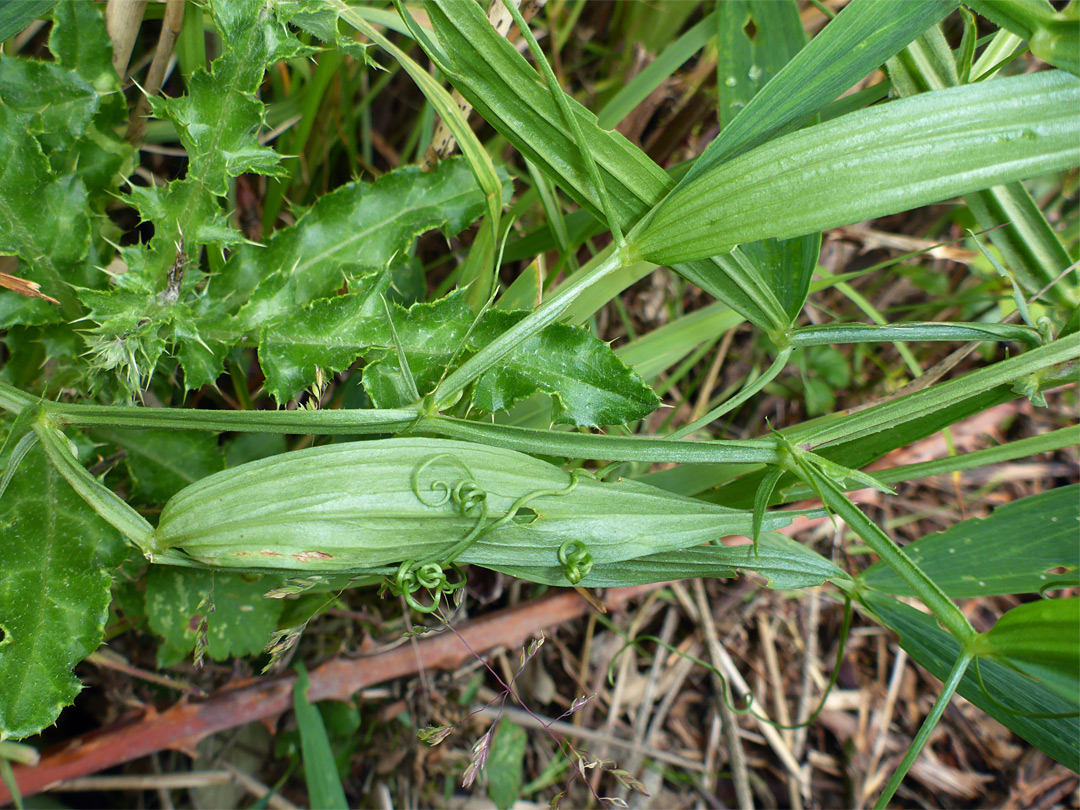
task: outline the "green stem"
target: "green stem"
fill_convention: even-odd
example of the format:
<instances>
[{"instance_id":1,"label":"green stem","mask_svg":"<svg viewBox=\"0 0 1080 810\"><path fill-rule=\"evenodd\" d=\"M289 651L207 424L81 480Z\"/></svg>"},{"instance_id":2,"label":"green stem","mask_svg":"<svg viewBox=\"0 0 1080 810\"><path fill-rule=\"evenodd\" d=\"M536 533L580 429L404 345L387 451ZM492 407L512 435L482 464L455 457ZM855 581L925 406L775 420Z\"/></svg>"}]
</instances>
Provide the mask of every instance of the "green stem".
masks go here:
<instances>
[{"instance_id":1,"label":"green stem","mask_svg":"<svg viewBox=\"0 0 1080 810\"><path fill-rule=\"evenodd\" d=\"M545 301L525 318L500 335L442 381L432 396L435 409L440 410L452 404L463 389L516 348L520 344L560 318L574 300L591 287L621 269L626 262L623 250L615 250L608 259L589 271L583 271L560 288L559 292Z\"/></svg>"},{"instance_id":2,"label":"green stem","mask_svg":"<svg viewBox=\"0 0 1080 810\"><path fill-rule=\"evenodd\" d=\"M904 341L932 342L937 341L1020 341L1034 348L1042 344L1037 330L1024 326L988 323L926 323L866 324L851 323L802 327L788 333L793 346L836 345L834 344Z\"/></svg>"},{"instance_id":3,"label":"green stem","mask_svg":"<svg viewBox=\"0 0 1080 810\"><path fill-rule=\"evenodd\" d=\"M1003 384L1009 383L1080 356L1080 333L1075 333L954 380L936 385L917 394L887 402L843 418L809 426L798 427L784 433L796 444L810 444L814 450L836 443L850 441L938 411ZM1075 370L1070 374L1075 379Z\"/></svg>"},{"instance_id":4,"label":"green stem","mask_svg":"<svg viewBox=\"0 0 1080 810\"><path fill-rule=\"evenodd\" d=\"M977 468L1005 462L1037 454L1080 445L1080 426L1070 426L1044 434L1015 441L1007 444L967 453L873 472L873 477L885 485ZM812 488L805 485L796 485L783 490L783 503L792 503L814 496ZM851 488L864 488L864 483L850 479L844 484Z\"/></svg>"},{"instance_id":5,"label":"green stem","mask_svg":"<svg viewBox=\"0 0 1080 810\"><path fill-rule=\"evenodd\" d=\"M893 774L874 806L876 810L882 810L886 807L914 762L925 745L958 687L973 657L972 652L965 652L958 658L935 703L916 736L912 741L902 761Z\"/></svg>"},{"instance_id":6,"label":"green stem","mask_svg":"<svg viewBox=\"0 0 1080 810\"><path fill-rule=\"evenodd\" d=\"M819 493L826 505L866 542L875 553L892 568L934 614L942 625L965 647L973 643L977 634L963 613L932 579L915 564L892 539L862 512L830 477L822 474L810 464L802 464L800 469Z\"/></svg>"},{"instance_id":7,"label":"green stem","mask_svg":"<svg viewBox=\"0 0 1080 810\"><path fill-rule=\"evenodd\" d=\"M481 443L522 452L579 459L611 461L637 461L657 463L734 463L738 464L777 463L780 459L774 439L729 441L673 442L669 440L648 437L600 435L553 431L459 420L446 417L428 417L417 422L415 432Z\"/></svg>"},{"instance_id":8,"label":"green stem","mask_svg":"<svg viewBox=\"0 0 1080 810\"><path fill-rule=\"evenodd\" d=\"M791 355L793 347L789 346L781 350L770 367L761 375L749 383L735 396L715 408L693 422L668 435L665 439L672 440L681 439L693 433L700 428L711 423L740 405L759 391L782 371Z\"/></svg>"},{"instance_id":9,"label":"green stem","mask_svg":"<svg viewBox=\"0 0 1080 810\"><path fill-rule=\"evenodd\" d=\"M80 496L105 520L146 553L149 547L149 540L155 528L122 499L94 478L74 457L64 436L48 417L44 417L33 426L47 456L57 470Z\"/></svg>"},{"instance_id":10,"label":"green stem","mask_svg":"<svg viewBox=\"0 0 1080 810\"><path fill-rule=\"evenodd\" d=\"M529 46L539 67L545 78L554 101L571 132L573 138L585 163L586 169L598 197L615 244L622 247L626 242L614 208L581 128L580 122L571 110L564 93L541 48L533 35L530 27L512 0L502 0Z\"/></svg>"}]
</instances>

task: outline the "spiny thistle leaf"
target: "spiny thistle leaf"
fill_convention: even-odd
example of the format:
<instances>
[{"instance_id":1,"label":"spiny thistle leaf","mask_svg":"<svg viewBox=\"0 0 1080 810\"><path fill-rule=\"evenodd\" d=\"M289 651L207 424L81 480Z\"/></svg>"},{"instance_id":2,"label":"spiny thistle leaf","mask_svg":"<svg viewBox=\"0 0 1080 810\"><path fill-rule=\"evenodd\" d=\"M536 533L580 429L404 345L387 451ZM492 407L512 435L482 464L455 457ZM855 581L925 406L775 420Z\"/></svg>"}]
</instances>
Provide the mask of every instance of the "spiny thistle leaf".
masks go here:
<instances>
[{"instance_id":1,"label":"spiny thistle leaf","mask_svg":"<svg viewBox=\"0 0 1080 810\"><path fill-rule=\"evenodd\" d=\"M115 529L106 524L70 487L47 460L39 446L27 453L0 504L0 648L0 738L24 738L52 724L64 706L69 705L82 688L71 669L101 644L110 599L111 569L124 557L124 545Z\"/></svg>"}]
</instances>

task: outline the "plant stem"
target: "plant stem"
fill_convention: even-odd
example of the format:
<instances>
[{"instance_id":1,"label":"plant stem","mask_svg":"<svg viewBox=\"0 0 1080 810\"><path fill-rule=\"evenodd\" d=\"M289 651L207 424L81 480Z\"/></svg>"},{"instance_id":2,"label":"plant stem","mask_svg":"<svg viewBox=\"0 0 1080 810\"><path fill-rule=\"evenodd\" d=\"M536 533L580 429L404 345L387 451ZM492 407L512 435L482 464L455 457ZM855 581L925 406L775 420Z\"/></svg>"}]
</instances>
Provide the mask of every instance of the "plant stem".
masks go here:
<instances>
[{"instance_id":1,"label":"plant stem","mask_svg":"<svg viewBox=\"0 0 1080 810\"><path fill-rule=\"evenodd\" d=\"M733 441L675 442L665 439L630 436L625 437L553 431L458 420L446 417L427 417L416 423L415 432L472 441L522 452L589 460L691 463L739 463L748 464L777 463L780 458L773 438Z\"/></svg>"},{"instance_id":2,"label":"plant stem","mask_svg":"<svg viewBox=\"0 0 1080 810\"><path fill-rule=\"evenodd\" d=\"M1020 341L1034 348L1042 343L1038 331L1029 327L1008 324L954 323L936 323L860 324L856 323L809 326L792 331L788 336L794 346L834 345L844 343L907 341L929 342L934 341Z\"/></svg>"},{"instance_id":3,"label":"plant stem","mask_svg":"<svg viewBox=\"0 0 1080 810\"><path fill-rule=\"evenodd\" d=\"M95 479L75 458L67 444L67 440L46 415L33 426L47 457L80 497L88 504L105 520L146 553L154 527L122 499Z\"/></svg>"},{"instance_id":4,"label":"plant stem","mask_svg":"<svg viewBox=\"0 0 1080 810\"><path fill-rule=\"evenodd\" d=\"M669 440L678 440L690 435L700 428L711 423L740 405L759 391L782 371L791 355L793 347L789 346L781 350L770 367L761 375L749 383L736 395L696 420L671 433L665 438Z\"/></svg>"},{"instance_id":5,"label":"plant stem","mask_svg":"<svg viewBox=\"0 0 1080 810\"><path fill-rule=\"evenodd\" d=\"M928 740L932 732L957 689L973 657L972 652L964 652L957 660L935 703L909 747L902 761L893 774L874 806L875 810L882 810L886 807L909 770Z\"/></svg>"},{"instance_id":6,"label":"plant stem","mask_svg":"<svg viewBox=\"0 0 1080 810\"><path fill-rule=\"evenodd\" d=\"M977 633L957 606L926 573L913 562L894 541L847 498L843 491L830 477L819 472L810 464L800 466L809 481L821 495L826 505L862 538L881 559L894 570L901 579L910 586L919 599L932 611L939 621L957 640L964 647L969 647L977 637Z\"/></svg>"}]
</instances>

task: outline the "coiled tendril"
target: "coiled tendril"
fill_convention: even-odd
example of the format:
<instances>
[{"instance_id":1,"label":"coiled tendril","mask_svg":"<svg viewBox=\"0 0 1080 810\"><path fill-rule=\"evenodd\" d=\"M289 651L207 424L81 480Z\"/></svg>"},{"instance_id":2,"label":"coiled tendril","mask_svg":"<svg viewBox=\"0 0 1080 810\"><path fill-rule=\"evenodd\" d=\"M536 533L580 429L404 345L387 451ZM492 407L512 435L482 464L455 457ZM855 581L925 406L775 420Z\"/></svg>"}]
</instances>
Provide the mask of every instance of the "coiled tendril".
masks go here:
<instances>
[{"instance_id":1,"label":"coiled tendril","mask_svg":"<svg viewBox=\"0 0 1080 810\"><path fill-rule=\"evenodd\" d=\"M567 580L573 585L580 583L590 572L595 560L585 544L580 541L572 539L564 542L558 550L558 559L562 567Z\"/></svg>"},{"instance_id":2,"label":"coiled tendril","mask_svg":"<svg viewBox=\"0 0 1080 810\"><path fill-rule=\"evenodd\" d=\"M442 595L463 588L466 577L454 561L484 536L511 522L525 505L539 497L568 495L576 489L580 476L589 473L581 468L572 471L569 486L559 489L541 489L525 494L514 501L505 515L487 525L488 510L487 493L475 479L469 466L451 454L438 454L428 459L415 470L412 476L412 490L423 505L436 508L452 502L457 512L463 516L477 518L472 528L444 554L437 554L419 561L413 560L402 562L392 580L384 580L383 588L396 596L402 596L410 607L422 613L431 613L438 609ZM589 574L593 560L585 545L578 541L567 541L559 550L559 559L570 582L575 584ZM427 468L440 459L448 459L464 471L465 477L455 484L438 478L430 483L430 492L438 493L438 497L431 498L422 491L419 478ZM423 587L432 595L432 603L424 606L412 595ZM447 566L458 573L457 579L452 582L447 579Z\"/></svg>"}]
</instances>

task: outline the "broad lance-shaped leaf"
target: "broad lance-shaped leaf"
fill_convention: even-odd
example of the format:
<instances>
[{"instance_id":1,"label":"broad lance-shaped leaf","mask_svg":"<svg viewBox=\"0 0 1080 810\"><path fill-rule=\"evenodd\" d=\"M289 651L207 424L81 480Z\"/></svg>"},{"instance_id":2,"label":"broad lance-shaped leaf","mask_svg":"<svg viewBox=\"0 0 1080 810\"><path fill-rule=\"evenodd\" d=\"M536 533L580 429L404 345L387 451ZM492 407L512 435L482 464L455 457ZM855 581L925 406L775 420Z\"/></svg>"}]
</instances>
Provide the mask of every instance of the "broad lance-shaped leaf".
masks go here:
<instances>
[{"instance_id":1,"label":"broad lance-shaped leaf","mask_svg":"<svg viewBox=\"0 0 1080 810\"><path fill-rule=\"evenodd\" d=\"M641 257L662 264L690 261L725 251L738 244L770 237L785 238L902 211L995 185L1073 167L1080 162L1080 118L1075 113L1080 100L1080 79L1058 70L925 93L850 114L777 139L713 168L675 190L629 238Z\"/></svg>"},{"instance_id":2,"label":"broad lance-shaped leaf","mask_svg":"<svg viewBox=\"0 0 1080 810\"><path fill-rule=\"evenodd\" d=\"M1068 767L1075 769L1080 761L1080 724L1075 697L1071 700L1064 699L1046 686L994 660L983 659L979 663L986 690L993 699L988 698L976 679L973 667L969 667L958 690L961 695L1047 754ZM899 634L901 646L921 665L943 681L962 652L957 640L940 627L934 617L883 594L869 591L864 594L865 603L881 622ZM1040 714L1057 714L1065 716L1039 718Z\"/></svg>"},{"instance_id":3,"label":"broad lance-shaped leaf","mask_svg":"<svg viewBox=\"0 0 1080 810\"><path fill-rule=\"evenodd\" d=\"M1066 700L1080 704L1080 646L1077 642L1077 630L1080 626L1080 597L1043 599L1019 605L1006 612L980 640L985 644L984 649L995 659L1035 679Z\"/></svg>"},{"instance_id":4,"label":"broad lance-shaped leaf","mask_svg":"<svg viewBox=\"0 0 1080 810\"><path fill-rule=\"evenodd\" d=\"M317 368L326 374L342 371L363 354L369 360L363 379L366 390L379 407L392 408L410 403L415 398L398 361L397 347L402 349L417 391L422 395L432 390L452 360L460 363L528 313L488 310L477 324L462 290L443 299L405 309L396 304L382 305L377 275L370 277L369 289L322 300L263 330L259 350L268 390L282 403L315 381ZM591 426L624 423L648 416L659 403L654 393L608 346L583 329L555 323L520 345L500 364L478 379L471 402L480 410L498 412L539 391L553 396L553 420ZM393 319L393 330L387 321L387 310Z\"/></svg>"},{"instance_id":5,"label":"broad lance-shaped leaf","mask_svg":"<svg viewBox=\"0 0 1080 810\"><path fill-rule=\"evenodd\" d=\"M477 5L469 0L426 0L425 5L435 32L455 69L448 78L484 119L583 206L598 216L600 208L579 156L579 147L570 137L556 105L530 65L501 35L494 31ZM898 25L885 24L878 3L864 2L868 8L833 22L800 53L801 64L812 66L805 74L790 68L783 83L778 75L742 113L755 121L748 133L770 136L794 120L804 121L953 9L955 1L921 0L890 11L887 19L900 21ZM600 129L593 115L571 98L567 101L577 115L624 230L628 230L676 184L637 147L617 133ZM765 281L725 254L672 268L756 324L770 330L786 330L790 320ZM734 130L728 143L741 149L747 146ZM884 36L868 33L865 24L885 30ZM806 74L816 78L807 83Z\"/></svg>"},{"instance_id":6,"label":"broad lance-shaped leaf","mask_svg":"<svg viewBox=\"0 0 1080 810\"><path fill-rule=\"evenodd\" d=\"M593 567L580 583L583 587L620 587L664 581L700 577L733 578L743 571L753 571L767 578L769 588L787 590L820 586L827 580L848 579L848 575L829 560L799 543L774 531L761 534L757 555L751 545L698 545ZM558 565L527 565L500 561L486 566L516 577L549 585L565 585L565 575Z\"/></svg>"},{"instance_id":7,"label":"broad lance-shaped leaf","mask_svg":"<svg viewBox=\"0 0 1080 810\"><path fill-rule=\"evenodd\" d=\"M119 564L126 548L118 533L94 513L50 464L37 446L24 458L0 504L0 739L27 737L54 723L62 708L72 702L82 686L72 673L73 667L100 646L111 597L109 569Z\"/></svg>"},{"instance_id":8,"label":"broad lance-shaped leaf","mask_svg":"<svg viewBox=\"0 0 1080 810\"><path fill-rule=\"evenodd\" d=\"M353 182L325 195L292 226L276 232L263 247L247 245L234 252L215 281L215 294L226 299L233 310L239 309L239 325L247 331L290 315L295 308L334 294L348 278L388 264L395 255L404 251L418 235L437 228L450 237L482 216L486 202L463 158L441 162L433 171L425 173L415 166L407 166L384 175L373 183Z\"/></svg>"},{"instance_id":9,"label":"broad lance-shaped leaf","mask_svg":"<svg viewBox=\"0 0 1080 810\"><path fill-rule=\"evenodd\" d=\"M964 199L981 229L988 231L988 237L999 250L1006 266L1030 295L1045 289L1045 296L1067 306L1075 306L1078 285L1074 273L1058 278L1073 260L1021 181L966 194ZM928 30L888 63L888 71L898 95L907 96L961 84L955 58L939 26Z\"/></svg>"},{"instance_id":10,"label":"broad lance-shaped leaf","mask_svg":"<svg viewBox=\"0 0 1080 810\"><path fill-rule=\"evenodd\" d=\"M562 114L535 71L506 39L494 30L479 7L470 0L439 0L425 3L434 28L456 71L448 76L452 83L488 122L580 204L601 218L599 201L581 159L579 147L569 135ZM674 187L675 182L641 150L618 133L600 129L593 114L572 98L566 99L579 122L623 229L628 230ZM775 297L753 269L727 255L674 269L732 307L750 321L771 330L787 329L788 321Z\"/></svg>"},{"instance_id":11,"label":"broad lance-shaped leaf","mask_svg":"<svg viewBox=\"0 0 1080 810\"><path fill-rule=\"evenodd\" d=\"M1080 565L1080 545L1076 542L1080 516L1080 486L1067 486L1024 498L996 508L986 519L973 518L956 524L945 531L928 535L906 546L905 553L952 598L988 596L1000 594L1035 593L1055 582L1075 582ZM915 596L914 592L884 563L879 562L862 573L859 579L869 587L898 596ZM1069 572L1061 575L1049 573L1059 568Z\"/></svg>"},{"instance_id":12,"label":"broad lance-shaped leaf","mask_svg":"<svg viewBox=\"0 0 1080 810\"><path fill-rule=\"evenodd\" d=\"M872 72L933 24L937 23L960 4L955 0L907 0L899 4L892 0L853 0L769 82L705 150L682 182L688 182L704 172L778 136L796 129L858 81ZM726 85L727 76L720 81Z\"/></svg>"}]
</instances>

